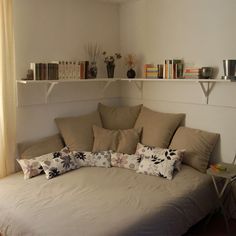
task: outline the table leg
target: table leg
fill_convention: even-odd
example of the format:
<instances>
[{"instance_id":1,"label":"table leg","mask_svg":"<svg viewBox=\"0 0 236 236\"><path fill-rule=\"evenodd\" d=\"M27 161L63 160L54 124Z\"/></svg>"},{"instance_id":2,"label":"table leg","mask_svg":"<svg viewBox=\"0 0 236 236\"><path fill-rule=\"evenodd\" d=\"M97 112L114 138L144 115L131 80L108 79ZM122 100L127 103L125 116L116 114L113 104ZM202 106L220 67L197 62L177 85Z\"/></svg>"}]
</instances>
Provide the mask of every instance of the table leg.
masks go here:
<instances>
[{"instance_id":1,"label":"table leg","mask_svg":"<svg viewBox=\"0 0 236 236\"><path fill-rule=\"evenodd\" d=\"M212 178L214 185L217 195L218 200L218 204L222 212L224 219L227 232L227 233L229 236L231 235L230 230L229 224L224 206L222 200L225 190L228 185L230 181L229 179L226 179L224 184L220 192L216 183L215 178L213 175Z\"/></svg>"}]
</instances>

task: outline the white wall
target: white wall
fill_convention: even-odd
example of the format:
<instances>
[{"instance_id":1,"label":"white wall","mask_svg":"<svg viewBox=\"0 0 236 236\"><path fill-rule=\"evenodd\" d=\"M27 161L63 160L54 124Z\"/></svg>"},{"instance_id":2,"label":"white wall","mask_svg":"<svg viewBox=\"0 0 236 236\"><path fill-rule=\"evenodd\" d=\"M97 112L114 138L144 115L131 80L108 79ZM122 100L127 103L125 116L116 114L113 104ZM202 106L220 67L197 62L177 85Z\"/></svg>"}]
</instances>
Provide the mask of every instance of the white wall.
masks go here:
<instances>
[{"instance_id":1,"label":"white wall","mask_svg":"<svg viewBox=\"0 0 236 236\"><path fill-rule=\"evenodd\" d=\"M106 51L110 53L119 52L119 5L90 0L14 0L14 19L16 50L16 75L18 80L25 77L30 62L48 62L57 60L86 60L87 56L84 48L87 43L97 43ZM95 110L98 101L102 101L108 103L113 104L118 102L119 92L119 86L111 86L109 90L103 95L102 91L104 83L74 84L60 85L56 86L49 98L49 104L44 104L44 100L46 88L45 85L31 85L33 86L18 85L18 91L19 103L17 121L17 137L18 143L25 140L36 139L57 132L54 122L55 117L62 116L83 114ZM106 76L105 67L101 57L98 63L98 77ZM120 73L116 69L116 76Z\"/></svg>"},{"instance_id":2,"label":"white wall","mask_svg":"<svg viewBox=\"0 0 236 236\"><path fill-rule=\"evenodd\" d=\"M234 12L236 8L236 0L179 0L175 1L171 0L138 0L136 1L129 1L121 5L120 13L121 39L121 50L123 54L131 52L137 54L139 61L138 70L138 76L142 77L141 70L141 65L145 63L162 63L164 59L183 58L185 62L193 63L197 66L213 66L219 69L218 79L223 74L222 65L222 60L228 58L236 58L236 33L234 30ZM220 133L221 137L220 142L215 154L216 159L231 162L236 151L236 83L217 83L214 87L210 96L208 105L205 104L205 98L199 84L195 83L179 82L167 82L149 83L145 82L143 90L143 98L134 83L123 83L121 88L122 104L130 105L141 103L156 110L167 112L179 112L186 113L186 126Z\"/></svg>"},{"instance_id":3,"label":"white wall","mask_svg":"<svg viewBox=\"0 0 236 236\"><path fill-rule=\"evenodd\" d=\"M17 79L24 77L30 61L39 61L86 59L84 45L88 42L99 42L107 52L121 51L123 55L132 52L138 56L139 65L136 69L140 77L143 63L162 63L164 59L179 57L198 66L212 66L220 68L218 78L222 73L222 60L226 58L236 58L234 23L234 9L236 9L236 0L177 0L144 0L122 1L121 6L100 1L84 0L14 0L16 51ZM134 104L141 103L154 109L165 112L186 112L186 125L195 128L221 133L220 145L216 151L216 158L230 162L236 150L236 83L219 83L215 85L209 99L209 104L205 105L205 98L199 84L182 82L178 83L144 83L143 96L139 93L134 83L123 82L114 84L102 95L104 83L84 84L58 85L50 95L48 104L44 104L45 85L27 87L19 84L18 131L18 141L34 139L56 132L56 128L53 121L54 117L83 114L94 110L98 101L102 101L110 104ZM99 66L99 76L105 76L105 67L101 59ZM126 71L124 66L123 75Z\"/></svg>"},{"instance_id":4,"label":"white wall","mask_svg":"<svg viewBox=\"0 0 236 236\"><path fill-rule=\"evenodd\" d=\"M120 21L121 25L121 45L123 53L131 51L137 53L142 63L163 63L164 59L182 58L189 63L193 63L197 66L209 66L220 67L219 75L223 75L222 60L225 59L235 58L236 52L235 42L236 36L234 29L236 2L235 0L166 0L137 0L135 1L128 1L121 5Z\"/></svg>"}]
</instances>

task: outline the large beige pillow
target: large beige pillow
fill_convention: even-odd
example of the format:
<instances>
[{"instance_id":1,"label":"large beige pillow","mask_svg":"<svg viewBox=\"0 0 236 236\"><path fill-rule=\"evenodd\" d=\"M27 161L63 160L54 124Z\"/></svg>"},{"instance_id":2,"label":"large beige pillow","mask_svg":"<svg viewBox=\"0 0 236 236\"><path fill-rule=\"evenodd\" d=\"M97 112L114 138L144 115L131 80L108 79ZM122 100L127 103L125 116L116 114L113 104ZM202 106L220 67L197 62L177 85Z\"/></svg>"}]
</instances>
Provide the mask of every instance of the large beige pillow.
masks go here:
<instances>
[{"instance_id":1,"label":"large beige pillow","mask_svg":"<svg viewBox=\"0 0 236 236\"><path fill-rule=\"evenodd\" d=\"M61 150L64 146L64 144L60 134L54 134L56 135L49 136L33 142L27 142L19 143L18 146L18 151L20 159L30 159L46 154L54 152Z\"/></svg>"},{"instance_id":2,"label":"large beige pillow","mask_svg":"<svg viewBox=\"0 0 236 236\"><path fill-rule=\"evenodd\" d=\"M143 132L141 142L142 143L146 145L163 148L167 148L169 145L171 139L175 131L185 116L184 114L179 114L163 113L155 111L152 110L146 107L142 107L141 111L137 120L135 124L135 128L138 127L143 127Z\"/></svg>"},{"instance_id":3,"label":"large beige pillow","mask_svg":"<svg viewBox=\"0 0 236 236\"><path fill-rule=\"evenodd\" d=\"M129 129L133 128L141 109L142 105L139 105L130 107L126 106L122 107L112 107L104 105L100 103L98 105L98 110L100 114L102 121L103 127L107 129L115 130L122 129Z\"/></svg>"},{"instance_id":4,"label":"large beige pillow","mask_svg":"<svg viewBox=\"0 0 236 236\"><path fill-rule=\"evenodd\" d=\"M185 155L184 153L183 163L184 163L200 171L205 173L208 166L209 161L210 157L219 137L219 134L207 132L202 130L189 128L185 127L179 127L174 136L171 142L170 147L170 148L175 149L185 149Z\"/></svg>"},{"instance_id":5,"label":"large beige pillow","mask_svg":"<svg viewBox=\"0 0 236 236\"><path fill-rule=\"evenodd\" d=\"M111 150L120 153L130 154L134 154L135 153L137 144L140 142L140 138L142 130L141 128L134 129L120 130L110 130L99 127L94 126L93 128L94 134L94 139L93 152L97 152Z\"/></svg>"},{"instance_id":6,"label":"large beige pillow","mask_svg":"<svg viewBox=\"0 0 236 236\"><path fill-rule=\"evenodd\" d=\"M55 121L60 132L64 140L67 147L72 151L92 151L93 143L93 128L92 130L93 125L102 126L100 117L98 112L94 112L89 114L77 117L57 118L56 117Z\"/></svg>"}]
</instances>

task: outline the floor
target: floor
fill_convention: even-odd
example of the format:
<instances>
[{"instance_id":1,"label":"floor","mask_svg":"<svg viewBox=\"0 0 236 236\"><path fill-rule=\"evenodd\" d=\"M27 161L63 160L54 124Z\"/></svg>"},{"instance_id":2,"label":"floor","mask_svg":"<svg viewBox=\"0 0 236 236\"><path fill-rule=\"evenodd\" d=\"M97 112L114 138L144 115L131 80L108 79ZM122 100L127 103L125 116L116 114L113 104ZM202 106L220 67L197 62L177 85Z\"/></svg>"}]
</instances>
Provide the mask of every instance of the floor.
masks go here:
<instances>
[{"instance_id":1,"label":"floor","mask_svg":"<svg viewBox=\"0 0 236 236\"><path fill-rule=\"evenodd\" d=\"M205 219L200 222L192 227L184 236L198 235L203 236L228 236L225 225L224 220L222 215L216 214L218 215L213 216L213 217L207 226L206 226L205 222L207 221ZM236 220L232 219L230 220L229 221L230 229L231 233L230 236L236 236Z\"/></svg>"}]
</instances>

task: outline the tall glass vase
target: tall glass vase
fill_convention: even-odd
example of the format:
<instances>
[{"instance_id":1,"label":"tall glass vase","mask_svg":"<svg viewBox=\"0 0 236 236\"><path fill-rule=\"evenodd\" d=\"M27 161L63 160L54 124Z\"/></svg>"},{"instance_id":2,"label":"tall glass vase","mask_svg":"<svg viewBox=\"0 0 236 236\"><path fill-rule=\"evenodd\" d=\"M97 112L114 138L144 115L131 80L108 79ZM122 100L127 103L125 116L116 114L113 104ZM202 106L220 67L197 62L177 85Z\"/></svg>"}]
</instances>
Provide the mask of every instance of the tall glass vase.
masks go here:
<instances>
[{"instance_id":1,"label":"tall glass vase","mask_svg":"<svg viewBox=\"0 0 236 236\"><path fill-rule=\"evenodd\" d=\"M92 78L96 78L97 76L97 67L96 62L91 62L91 64L89 70L89 77Z\"/></svg>"},{"instance_id":2,"label":"tall glass vase","mask_svg":"<svg viewBox=\"0 0 236 236\"><path fill-rule=\"evenodd\" d=\"M107 74L108 78L114 78L114 74L115 66L114 64L107 64L106 68L107 66Z\"/></svg>"}]
</instances>

